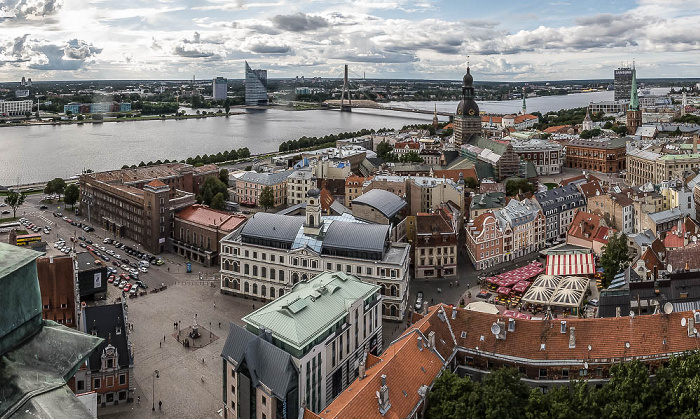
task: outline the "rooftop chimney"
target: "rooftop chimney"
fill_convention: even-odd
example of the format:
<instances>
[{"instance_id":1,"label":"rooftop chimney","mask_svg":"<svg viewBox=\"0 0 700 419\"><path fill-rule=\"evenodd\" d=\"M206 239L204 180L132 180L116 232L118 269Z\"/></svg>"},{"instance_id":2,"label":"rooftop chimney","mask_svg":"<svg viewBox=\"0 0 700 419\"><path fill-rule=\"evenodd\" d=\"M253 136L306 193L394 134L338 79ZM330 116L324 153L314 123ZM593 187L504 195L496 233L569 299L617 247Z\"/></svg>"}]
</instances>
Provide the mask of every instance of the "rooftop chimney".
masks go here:
<instances>
[{"instance_id":1,"label":"rooftop chimney","mask_svg":"<svg viewBox=\"0 0 700 419\"><path fill-rule=\"evenodd\" d=\"M366 377L365 370L365 362L364 360L360 362L359 367L359 380L361 380Z\"/></svg>"},{"instance_id":2,"label":"rooftop chimney","mask_svg":"<svg viewBox=\"0 0 700 419\"><path fill-rule=\"evenodd\" d=\"M428 336L428 347L431 348L435 348L435 332L433 331L431 331Z\"/></svg>"},{"instance_id":3,"label":"rooftop chimney","mask_svg":"<svg viewBox=\"0 0 700 419\"><path fill-rule=\"evenodd\" d=\"M391 405L389 401L389 390L386 384L386 376L384 373L381 377L381 384L382 384L380 389L377 393L379 408L380 413L383 417L387 413Z\"/></svg>"},{"instance_id":4,"label":"rooftop chimney","mask_svg":"<svg viewBox=\"0 0 700 419\"><path fill-rule=\"evenodd\" d=\"M420 351L424 350L423 349L423 346L422 337L419 336L417 339L417 344Z\"/></svg>"}]
</instances>

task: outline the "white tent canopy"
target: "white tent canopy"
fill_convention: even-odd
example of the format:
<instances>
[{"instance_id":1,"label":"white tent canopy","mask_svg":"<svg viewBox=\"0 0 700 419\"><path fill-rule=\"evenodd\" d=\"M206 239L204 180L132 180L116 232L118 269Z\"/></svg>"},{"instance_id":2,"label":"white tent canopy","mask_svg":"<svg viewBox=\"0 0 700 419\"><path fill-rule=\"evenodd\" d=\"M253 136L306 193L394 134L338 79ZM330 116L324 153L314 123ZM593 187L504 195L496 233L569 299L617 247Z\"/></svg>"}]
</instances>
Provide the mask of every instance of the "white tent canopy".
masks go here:
<instances>
[{"instance_id":1,"label":"white tent canopy","mask_svg":"<svg viewBox=\"0 0 700 419\"><path fill-rule=\"evenodd\" d=\"M488 303L480 301L476 301L468 304L465 308L468 310L491 314L499 314L498 308L493 304Z\"/></svg>"},{"instance_id":2,"label":"white tent canopy","mask_svg":"<svg viewBox=\"0 0 700 419\"><path fill-rule=\"evenodd\" d=\"M523 297L522 301L526 303L569 308L581 306L584 297L588 288L589 279L582 277L563 277L547 275L540 275L533 283L530 288Z\"/></svg>"}]
</instances>

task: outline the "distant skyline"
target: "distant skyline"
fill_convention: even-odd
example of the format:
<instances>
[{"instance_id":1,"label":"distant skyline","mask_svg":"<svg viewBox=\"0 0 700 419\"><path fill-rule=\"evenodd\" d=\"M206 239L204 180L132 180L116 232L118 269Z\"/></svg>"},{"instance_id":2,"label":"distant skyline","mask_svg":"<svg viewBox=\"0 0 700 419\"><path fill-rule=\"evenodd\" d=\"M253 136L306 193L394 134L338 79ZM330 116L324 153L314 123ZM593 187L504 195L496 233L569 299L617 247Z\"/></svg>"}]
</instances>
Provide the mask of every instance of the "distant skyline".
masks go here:
<instances>
[{"instance_id":1,"label":"distant skyline","mask_svg":"<svg viewBox=\"0 0 700 419\"><path fill-rule=\"evenodd\" d=\"M527 81L612 78L614 68L636 59L639 78L700 77L700 0L517 1L343 0L101 0L85 1L63 0L3 0L0 4L0 82L19 81L22 76L36 80L123 79L208 79L218 76L243 79L245 59L254 68L266 68L270 78L302 76L309 77L342 78L342 64L349 63L352 77L436 79L460 80L466 69L468 56L476 81Z\"/></svg>"}]
</instances>

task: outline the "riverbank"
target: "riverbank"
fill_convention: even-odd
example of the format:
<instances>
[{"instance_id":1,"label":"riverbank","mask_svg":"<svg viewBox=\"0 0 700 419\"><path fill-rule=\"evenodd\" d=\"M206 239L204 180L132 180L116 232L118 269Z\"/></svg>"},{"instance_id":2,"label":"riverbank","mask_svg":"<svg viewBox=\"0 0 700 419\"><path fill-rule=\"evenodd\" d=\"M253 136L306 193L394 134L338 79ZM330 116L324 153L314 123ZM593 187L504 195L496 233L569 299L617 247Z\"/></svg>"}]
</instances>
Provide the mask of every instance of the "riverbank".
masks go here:
<instances>
[{"instance_id":1,"label":"riverbank","mask_svg":"<svg viewBox=\"0 0 700 419\"><path fill-rule=\"evenodd\" d=\"M79 120L42 121L22 120L18 123L10 123L0 124L0 127L34 126L49 125L72 125L95 124L118 122L145 121L164 120L176 120L199 119L214 117L223 117L247 114L244 110L238 112L229 112L229 114L221 113L217 113L201 115L202 114L182 115L152 115L135 117L121 118L108 118L100 120L89 119Z\"/></svg>"}]
</instances>

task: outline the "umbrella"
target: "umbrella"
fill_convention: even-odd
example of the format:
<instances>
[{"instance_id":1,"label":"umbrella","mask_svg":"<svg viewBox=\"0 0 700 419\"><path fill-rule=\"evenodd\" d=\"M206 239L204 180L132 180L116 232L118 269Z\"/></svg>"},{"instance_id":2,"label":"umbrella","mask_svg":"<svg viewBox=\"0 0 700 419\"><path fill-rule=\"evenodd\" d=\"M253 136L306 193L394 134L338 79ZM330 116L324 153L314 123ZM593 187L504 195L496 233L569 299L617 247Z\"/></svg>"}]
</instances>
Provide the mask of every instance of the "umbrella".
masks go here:
<instances>
[{"instance_id":1,"label":"umbrella","mask_svg":"<svg viewBox=\"0 0 700 419\"><path fill-rule=\"evenodd\" d=\"M497 289L497 293L500 294L505 295L509 295L512 289L502 286Z\"/></svg>"},{"instance_id":2,"label":"umbrella","mask_svg":"<svg viewBox=\"0 0 700 419\"><path fill-rule=\"evenodd\" d=\"M519 311L516 316L517 319L530 319L531 317L531 316L525 313L520 313Z\"/></svg>"},{"instance_id":3,"label":"umbrella","mask_svg":"<svg viewBox=\"0 0 700 419\"><path fill-rule=\"evenodd\" d=\"M505 311L504 311L503 315L507 317L516 317L517 315L517 313L515 311L511 310L507 310Z\"/></svg>"},{"instance_id":4,"label":"umbrella","mask_svg":"<svg viewBox=\"0 0 700 419\"><path fill-rule=\"evenodd\" d=\"M491 314L499 314L499 310L495 305L480 301L469 303L466 307L467 310L476 311Z\"/></svg>"},{"instance_id":5,"label":"umbrella","mask_svg":"<svg viewBox=\"0 0 700 419\"><path fill-rule=\"evenodd\" d=\"M516 285L527 287L530 286L531 283L529 281L521 280L523 281L519 281Z\"/></svg>"}]
</instances>

